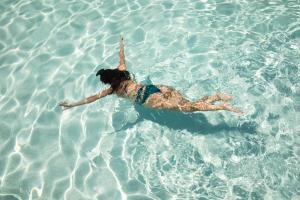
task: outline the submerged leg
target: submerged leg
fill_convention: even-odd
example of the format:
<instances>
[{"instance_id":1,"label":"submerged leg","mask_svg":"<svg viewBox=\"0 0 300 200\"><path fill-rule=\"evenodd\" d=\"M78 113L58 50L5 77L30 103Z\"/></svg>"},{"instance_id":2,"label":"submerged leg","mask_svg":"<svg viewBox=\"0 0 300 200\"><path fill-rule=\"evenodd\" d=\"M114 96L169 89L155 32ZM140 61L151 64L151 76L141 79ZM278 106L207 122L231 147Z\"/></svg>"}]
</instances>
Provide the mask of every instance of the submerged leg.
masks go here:
<instances>
[{"instance_id":1,"label":"submerged leg","mask_svg":"<svg viewBox=\"0 0 300 200\"><path fill-rule=\"evenodd\" d=\"M208 104L215 102L215 101L219 101L221 100L226 102L227 101L231 99L231 97L222 93L217 93L217 94L210 96L205 96L202 98L197 102L201 102L201 101L206 103L210 103Z\"/></svg>"},{"instance_id":2,"label":"submerged leg","mask_svg":"<svg viewBox=\"0 0 300 200\"><path fill-rule=\"evenodd\" d=\"M178 106L179 110L186 112L203 111L212 111L221 110L225 110L238 113L241 113L240 109L234 108L227 103L226 103L219 105L214 105L204 102L189 102L182 105Z\"/></svg>"},{"instance_id":3,"label":"submerged leg","mask_svg":"<svg viewBox=\"0 0 300 200\"><path fill-rule=\"evenodd\" d=\"M192 102L187 99L177 91L169 87L161 85L158 85L159 89L160 89L161 93L157 93L150 95L149 99L146 101L145 105L153 108L160 109L165 109L181 111L185 112L204 111L226 110L238 113L241 113L241 111L237 109L230 106L226 101L227 101L232 98L231 97L221 93L217 93L216 95L204 97L200 101L194 102ZM210 103L217 101L220 101L220 100L224 101L224 103L220 105L214 105Z\"/></svg>"}]
</instances>

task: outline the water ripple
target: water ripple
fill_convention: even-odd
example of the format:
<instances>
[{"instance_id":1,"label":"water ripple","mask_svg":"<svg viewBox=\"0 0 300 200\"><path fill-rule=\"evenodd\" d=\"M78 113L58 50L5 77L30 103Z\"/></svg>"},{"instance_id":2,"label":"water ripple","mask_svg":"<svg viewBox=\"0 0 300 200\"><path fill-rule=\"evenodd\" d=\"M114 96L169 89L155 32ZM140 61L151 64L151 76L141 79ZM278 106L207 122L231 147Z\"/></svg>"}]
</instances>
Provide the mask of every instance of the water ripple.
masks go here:
<instances>
[{"instance_id":1,"label":"water ripple","mask_svg":"<svg viewBox=\"0 0 300 200\"><path fill-rule=\"evenodd\" d=\"M299 68L300 39L299 18L300 8L298 0L280 1L190 1L89 1L11 1L5 0L0 2L0 141L0 199L218 199L296 199L299 195L299 124ZM124 35L127 66L136 76L138 81L149 80L153 82L172 86L193 100L220 91L231 94L234 98L232 103L242 108L245 114L239 118L225 112L184 114L165 111L155 111L134 106L128 101L111 96L92 104L64 112L56 104L63 99L77 100L106 88L93 76L99 65L103 68L116 67L118 62L118 42L120 33Z\"/></svg>"}]
</instances>

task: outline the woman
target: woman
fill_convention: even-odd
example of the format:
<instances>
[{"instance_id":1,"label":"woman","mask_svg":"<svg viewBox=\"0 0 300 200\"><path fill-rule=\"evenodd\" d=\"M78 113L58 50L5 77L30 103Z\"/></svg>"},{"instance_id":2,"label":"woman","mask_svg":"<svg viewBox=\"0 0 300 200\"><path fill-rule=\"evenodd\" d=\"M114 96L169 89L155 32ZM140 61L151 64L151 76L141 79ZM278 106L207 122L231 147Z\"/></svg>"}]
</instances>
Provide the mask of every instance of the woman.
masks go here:
<instances>
[{"instance_id":1,"label":"woman","mask_svg":"<svg viewBox=\"0 0 300 200\"><path fill-rule=\"evenodd\" d=\"M80 101L73 103L69 103L65 101L58 104L64 109L68 109L72 107L81 105L93 102L108 95L116 93L118 96L127 98L139 104L149 107L159 109L168 109L186 112L203 111L226 110L238 113L242 112L237 109L230 106L227 102L232 97L222 94L223 93L218 93L212 96L206 96L199 100L194 102L189 101L184 97L177 91L170 87L162 85L144 85L135 82L131 79L130 74L126 69L125 60L123 38L122 36L120 39L120 50L119 55L120 59L118 68L114 69L102 69L97 72L96 76L100 76L101 83L102 82L111 86L95 95L89 97ZM212 104L217 101L223 101L223 104L217 105Z\"/></svg>"}]
</instances>

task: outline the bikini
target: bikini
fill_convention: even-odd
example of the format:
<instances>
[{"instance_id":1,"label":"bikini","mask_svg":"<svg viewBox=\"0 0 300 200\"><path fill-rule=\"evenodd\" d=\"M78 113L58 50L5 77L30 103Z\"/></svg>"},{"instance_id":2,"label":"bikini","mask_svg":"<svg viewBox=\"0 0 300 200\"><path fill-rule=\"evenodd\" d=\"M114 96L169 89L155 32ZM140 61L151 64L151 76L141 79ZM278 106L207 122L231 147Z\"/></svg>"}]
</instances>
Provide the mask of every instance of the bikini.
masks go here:
<instances>
[{"instance_id":1,"label":"bikini","mask_svg":"<svg viewBox=\"0 0 300 200\"><path fill-rule=\"evenodd\" d=\"M135 102L141 105L142 104L144 104L147 99L150 95L155 93L159 93L161 92L159 88L158 88L154 85L150 84L152 85L145 85L138 89L136 97Z\"/></svg>"}]
</instances>

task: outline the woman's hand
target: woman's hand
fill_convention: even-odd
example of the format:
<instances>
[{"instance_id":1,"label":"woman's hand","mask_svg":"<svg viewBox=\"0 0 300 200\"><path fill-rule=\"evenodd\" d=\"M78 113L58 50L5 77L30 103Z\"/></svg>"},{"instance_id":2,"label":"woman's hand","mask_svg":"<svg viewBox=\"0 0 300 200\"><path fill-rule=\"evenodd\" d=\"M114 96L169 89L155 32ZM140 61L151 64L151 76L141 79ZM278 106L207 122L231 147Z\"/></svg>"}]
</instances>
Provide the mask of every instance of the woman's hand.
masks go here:
<instances>
[{"instance_id":1,"label":"woman's hand","mask_svg":"<svg viewBox=\"0 0 300 200\"><path fill-rule=\"evenodd\" d=\"M61 106L63 110L66 110L76 106L78 106L90 103L95 101L110 94L112 94L113 90L111 87L107 89L106 89L99 93L95 95L88 97L77 102L75 102L71 103L67 101L63 101L59 103L59 106Z\"/></svg>"},{"instance_id":2,"label":"woman's hand","mask_svg":"<svg viewBox=\"0 0 300 200\"><path fill-rule=\"evenodd\" d=\"M71 108L75 106L71 105L73 104L67 101L63 101L59 103L59 106L63 107L62 108L62 110L66 110Z\"/></svg>"}]
</instances>

